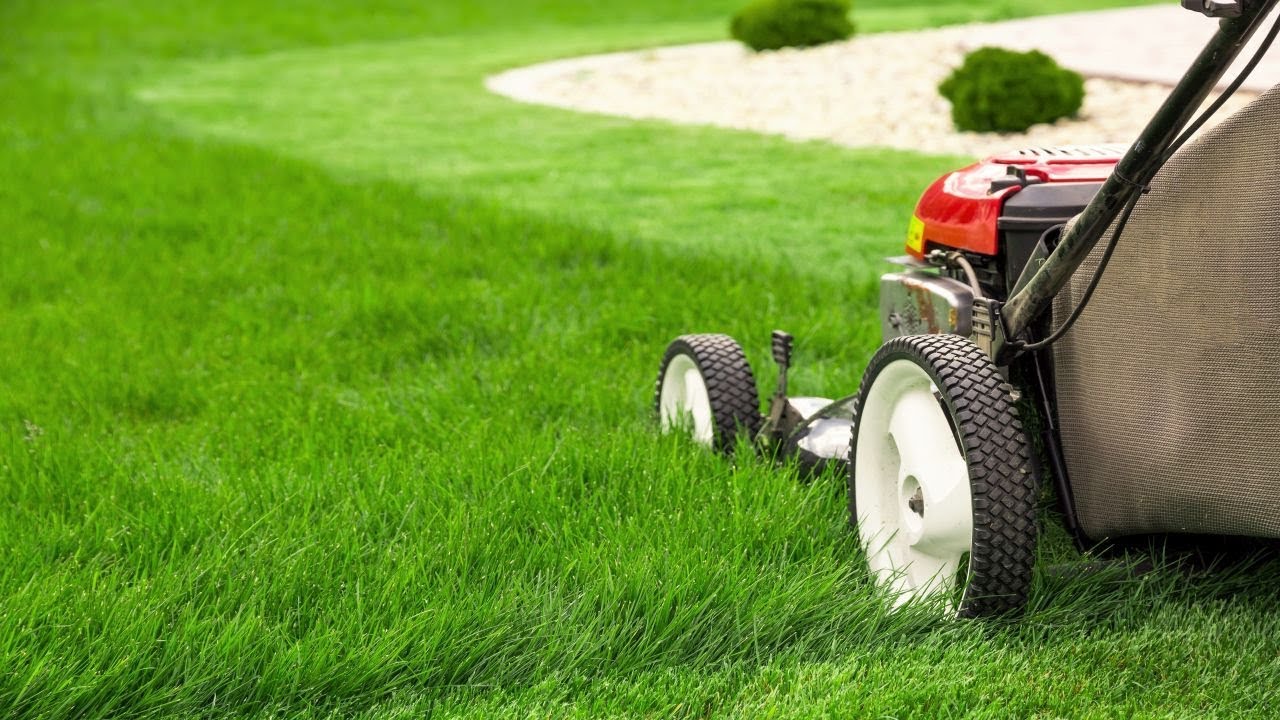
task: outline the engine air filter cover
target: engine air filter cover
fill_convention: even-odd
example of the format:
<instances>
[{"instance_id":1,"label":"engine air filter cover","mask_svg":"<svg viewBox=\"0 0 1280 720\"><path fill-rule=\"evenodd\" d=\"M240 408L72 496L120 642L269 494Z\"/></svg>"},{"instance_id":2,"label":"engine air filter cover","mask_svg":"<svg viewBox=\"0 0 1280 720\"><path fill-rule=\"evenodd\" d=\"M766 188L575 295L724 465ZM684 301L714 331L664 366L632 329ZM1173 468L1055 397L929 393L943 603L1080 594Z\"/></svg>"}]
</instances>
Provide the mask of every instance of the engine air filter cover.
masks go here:
<instances>
[{"instance_id":1,"label":"engine air filter cover","mask_svg":"<svg viewBox=\"0 0 1280 720\"><path fill-rule=\"evenodd\" d=\"M918 204L908 234L908 253L921 258L928 250L938 247L995 256L999 250L999 220L1003 213L1005 202L1028 186L1039 184L1088 183L1094 184L1105 181L1124 152L1125 146L1101 145L1049 148L1027 148L995 156L942 177L927 189Z\"/></svg>"}]
</instances>

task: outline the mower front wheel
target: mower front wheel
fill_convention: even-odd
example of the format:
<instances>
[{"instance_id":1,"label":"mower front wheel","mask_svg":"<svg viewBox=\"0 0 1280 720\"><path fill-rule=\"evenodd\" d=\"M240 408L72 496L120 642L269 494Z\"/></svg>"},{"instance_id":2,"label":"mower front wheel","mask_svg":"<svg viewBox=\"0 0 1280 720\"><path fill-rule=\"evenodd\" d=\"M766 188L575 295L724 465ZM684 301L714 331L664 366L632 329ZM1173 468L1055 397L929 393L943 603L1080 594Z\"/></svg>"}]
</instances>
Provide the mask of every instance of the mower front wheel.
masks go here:
<instances>
[{"instance_id":1,"label":"mower front wheel","mask_svg":"<svg viewBox=\"0 0 1280 720\"><path fill-rule=\"evenodd\" d=\"M849 508L873 576L893 594L897 605L915 599L944 599L962 617L990 616L1022 610L1031 583L1036 543L1035 501L1036 487L1029 447L1014 406L1011 390L990 358L970 340L953 334L899 337L885 344L870 362L859 393L849 467Z\"/></svg>"},{"instance_id":2,"label":"mower front wheel","mask_svg":"<svg viewBox=\"0 0 1280 720\"><path fill-rule=\"evenodd\" d=\"M722 452L731 452L737 436L741 433L753 438L762 425L756 380L740 345L730 336L719 334L694 334L677 337L668 347L660 365L655 396L655 406L663 432L676 431L689 433L694 441Z\"/></svg>"}]
</instances>

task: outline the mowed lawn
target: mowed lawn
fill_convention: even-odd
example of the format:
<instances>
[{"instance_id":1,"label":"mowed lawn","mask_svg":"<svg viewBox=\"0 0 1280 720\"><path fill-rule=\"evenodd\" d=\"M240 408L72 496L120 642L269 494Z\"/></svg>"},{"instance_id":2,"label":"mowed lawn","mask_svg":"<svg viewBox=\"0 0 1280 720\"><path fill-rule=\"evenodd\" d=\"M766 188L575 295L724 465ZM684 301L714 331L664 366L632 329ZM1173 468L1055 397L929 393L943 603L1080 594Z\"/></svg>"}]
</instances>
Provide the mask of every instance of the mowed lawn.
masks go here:
<instances>
[{"instance_id":1,"label":"mowed lawn","mask_svg":"<svg viewBox=\"0 0 1280 720\"><path fill-rule=\"evenodd\" d=\"M908 214L923 184L962 160L794 143L742 133L625 121L515 104L484 92L483 76L507 67L565 55L721 37L736 0L517 0L483 5L462 0L380 0L358 3L10 0L0 4L0 597L0 717L1167 717L1256 716L1280 702L1280 567L1270 562L1205 577L1039 574L1029 613L1018 623L946 623L924 611L889 614L859 563L837 477L808 484L745 453L732 463L656 433L650 418L655 366L666 341L684 331L727 331L741 338L766 388L768 330L783 326L798 335L798 392L852 393L879 334L873 312L881 257L900 251ZM863 1L856 16L866 32L1120 4L1111 1ZM1082 561L1049 522L1044 564Z\"/></svg>"}]
</instances>

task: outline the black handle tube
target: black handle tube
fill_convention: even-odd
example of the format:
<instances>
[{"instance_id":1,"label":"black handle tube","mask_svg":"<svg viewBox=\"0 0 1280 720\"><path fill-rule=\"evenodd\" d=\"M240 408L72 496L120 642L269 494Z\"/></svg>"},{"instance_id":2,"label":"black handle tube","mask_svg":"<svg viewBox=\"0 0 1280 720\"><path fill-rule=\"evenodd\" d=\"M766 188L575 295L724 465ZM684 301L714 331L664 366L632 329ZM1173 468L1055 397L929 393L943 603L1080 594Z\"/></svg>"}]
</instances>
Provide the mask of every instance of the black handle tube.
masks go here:
<instances>
[{"instance_id":1,"label":"black handle tube","mask_svg":"<svg viewBox=\"0 0 1280 720\"><path fill-rule=\"evenodd\" d=\"M1279 0L1257 0L1249 3L1240 17L1221 20L1219 29L1134 143L1117 164L1115 170L1083 212L1063 233L1059 242L1047 258L1032 258L1031 263L1042 262L1022 288L1012 296L1002 309L1007 336L1014 339L1025 332L1050 305L1125 206L1150 180L1157 168L1153 168L1202 104Z\"/></svg>"}]
</instances>

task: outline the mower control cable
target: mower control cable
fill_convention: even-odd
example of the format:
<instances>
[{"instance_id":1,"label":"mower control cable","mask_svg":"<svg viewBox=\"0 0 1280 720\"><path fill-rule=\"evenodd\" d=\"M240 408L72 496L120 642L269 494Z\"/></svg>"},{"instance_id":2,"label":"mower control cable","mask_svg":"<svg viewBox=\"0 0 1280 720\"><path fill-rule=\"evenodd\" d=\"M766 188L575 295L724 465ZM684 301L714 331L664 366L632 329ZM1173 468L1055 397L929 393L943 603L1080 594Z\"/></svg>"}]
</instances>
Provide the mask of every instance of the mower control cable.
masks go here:
<instances>
[{"instance_id":1,"label":"mower control cable","mask_svg":"<svg viewBox=\"0 0 1280 720\"><path fill-rule=\"evenodd\" d=\"M1044 339L1034 342L1026 342L1010 338L1008 343L1019 351L1036 351L1049 347L1067 333L1076 322L1091 299L1109 263L1121 236L1140 198L1150 190L1149 182L1178 150L1188 142L1243 84L1261 61L1280 34L1280 14L1255 53L1237 76L1223 91L1216 100L1199 115L1155 162L1144 169L1138 176L1146 180L1126 182L1137 190L1127 202L1116 223L1115 229L1079 302L1061 326Z\"/></svg>"},{"instance_id":2,"label":"mower control cable","mask_svg":"<svg viewBox=\"0 0 1280 720\"><path fill-rule=\"evenodd\" d=\"M1243 84L1256 68L1280 34L1280 14L1260 44L1257 50L1234 80L1227 86L1216 100L1194 121L1187 128L1160 158L1159 165L1161 166L1169 159L1198 132L1209 119L1221 109L1230 98Z\"/></svg>"},{"instance_id":3,"label":"mower control cable","mask_svg":"<svg viewBox=\"0 0 1280 720\"><path fill-rule=\"evenodd\" d=\"M1116 248L1120 237L1138 201L1143 196L1140 192L1134 194L1128 202L1117 221L1116 227L1092 276L1080 300L1067 318L1059 328L1043 340L1028 343L1012 339L1008 342L1020 351L1036 351L1049 347L1067 333L1075 323L1089 303Z\"/></svg>"}]
</instances>

